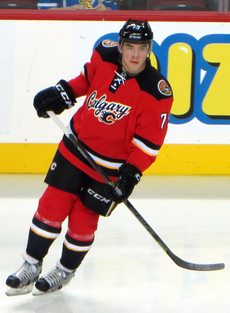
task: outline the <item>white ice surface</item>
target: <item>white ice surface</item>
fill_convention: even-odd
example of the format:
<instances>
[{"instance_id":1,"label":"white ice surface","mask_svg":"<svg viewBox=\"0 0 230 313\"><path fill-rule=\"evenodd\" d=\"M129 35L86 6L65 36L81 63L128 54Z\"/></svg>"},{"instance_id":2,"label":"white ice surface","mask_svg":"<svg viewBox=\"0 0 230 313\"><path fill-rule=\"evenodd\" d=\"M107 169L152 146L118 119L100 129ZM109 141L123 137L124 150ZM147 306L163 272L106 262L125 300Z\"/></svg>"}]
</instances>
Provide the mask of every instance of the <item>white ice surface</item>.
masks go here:
<instances>
[{"instance_id":1,"label":"white ice surface","mask_svg":"<svg viewBox=\"0 0 230 313\"><path fill-rule=\"evenodd\" d=\"M130 200L140 213L176 255L187 261L199 263L215 263L224 262L226 266L224 270L212 272L197 272L182 269L175 264L123 204L118 207L109 218L101 218L94 245L86 257L70 285L55 293L38 297L30 295L11 297L5 296L5 281L8 275L19 268L22 262L21 254L25 249L30 222L37 207L38 200L46 186L43 182L43 175L0 175L0 313L116 313L210 313L229 312L230 306L230 177L206 176L201 177L151 176L145 176L137 187ZM62 244L66 228L65 222L61 236L56 240L44 262L44 273L52 268L60 256Z\"/></svg>"}]
</instances>

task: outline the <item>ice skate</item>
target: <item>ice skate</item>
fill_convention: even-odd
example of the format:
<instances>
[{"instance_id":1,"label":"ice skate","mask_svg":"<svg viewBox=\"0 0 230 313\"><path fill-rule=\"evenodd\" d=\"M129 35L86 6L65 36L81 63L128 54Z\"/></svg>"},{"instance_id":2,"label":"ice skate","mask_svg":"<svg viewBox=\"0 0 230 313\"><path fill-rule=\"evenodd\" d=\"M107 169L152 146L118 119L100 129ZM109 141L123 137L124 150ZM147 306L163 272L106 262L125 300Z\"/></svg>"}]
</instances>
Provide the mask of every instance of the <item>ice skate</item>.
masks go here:
<instances>
[{"instance_id":1,"label":"ice skate","mask_svg":"<svg viewBox=\"0 0 230 313\"><path fill-rule=\"evenodd\" d=\"M70 271L64 268L59 262L56 267L55 267L45 275L42 277L36 282L34 290L32 294L35 296L41 295L57 291L61 289L64 286L68 285L70 281L75 275L76 270Z\"/></svg>"},{"instance_id":2,"label":"ice skate","mask_svg":"<svg viewBox=\"0 0 230 313\"><path fill-rule=\"evenodd\" d=\"M39 263L31 264L26 261L22 264L22 265L19 269L19 270L14 273L7 278L6 283L7 286L6 293L7 296L13 296L27 294L31 292L33 288L35 282L37 281L42 270L42 261L37 262Z\"/></svg>"}]
</instances>

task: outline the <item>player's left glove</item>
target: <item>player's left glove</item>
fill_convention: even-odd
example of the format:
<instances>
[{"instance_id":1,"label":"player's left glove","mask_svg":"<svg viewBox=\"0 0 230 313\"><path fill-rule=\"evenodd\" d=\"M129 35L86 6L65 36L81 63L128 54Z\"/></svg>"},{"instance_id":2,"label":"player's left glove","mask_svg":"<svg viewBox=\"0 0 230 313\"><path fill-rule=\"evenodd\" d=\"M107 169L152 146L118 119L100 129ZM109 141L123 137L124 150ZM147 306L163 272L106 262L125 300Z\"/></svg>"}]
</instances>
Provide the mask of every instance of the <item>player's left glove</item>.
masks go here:
<instances>
[{"instance_id":1,"label":"player's left glove","mask_svg":"<svg viewBox=\"0 0 230 313\"><path fill-rule=\"evenodd\" d=\"M37 111L38 116L40 117L47 118L49 117L47 113L45 112L49 111L53 111L56 114L61 114L65 109L69 109L75 105L76 101L73 91L70 85L64 80L60 80L54 87L50 87L41 91L35 96L34 101L34 106Z\"/></svg>"},{"instance_id":2,"label":"player's left glove","mask_svg":"<svg viewBox=\"0 0 230 313\"><path fill-rule=\"evenodd\" d=\"M140 170L135 166L127 163L125 163L120 167L119 172L119 176L116 182L114 187L110 190L110 195L109 195L111 200L117 203L121 203L123 200L128 198L131 194L133 190L135 185L140 181L142 174Z\"/></svg>"}]
</instances>

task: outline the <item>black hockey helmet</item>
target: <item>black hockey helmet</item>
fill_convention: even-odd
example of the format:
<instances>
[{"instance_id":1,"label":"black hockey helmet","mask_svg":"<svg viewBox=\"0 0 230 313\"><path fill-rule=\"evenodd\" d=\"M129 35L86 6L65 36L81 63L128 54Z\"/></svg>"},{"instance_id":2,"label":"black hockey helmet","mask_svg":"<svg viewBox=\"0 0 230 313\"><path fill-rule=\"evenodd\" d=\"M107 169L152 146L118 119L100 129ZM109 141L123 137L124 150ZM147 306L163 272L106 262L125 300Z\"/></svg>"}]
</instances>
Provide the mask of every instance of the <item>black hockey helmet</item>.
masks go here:
<instances>
[{"instance_id":1,"label":"black hockey helmet","mask_svg":"<svg viewBox=\"0 0 230 313\"><path fill-rule=\"evenodd\" d=\"M153 37L153 33L150 25L146 19L145 21L129 19L123 26L119 33L119 44L122 44L123 41L141 44L146 43L150 45L150 47L152 47Z\"/></svg>"}]
</instances>

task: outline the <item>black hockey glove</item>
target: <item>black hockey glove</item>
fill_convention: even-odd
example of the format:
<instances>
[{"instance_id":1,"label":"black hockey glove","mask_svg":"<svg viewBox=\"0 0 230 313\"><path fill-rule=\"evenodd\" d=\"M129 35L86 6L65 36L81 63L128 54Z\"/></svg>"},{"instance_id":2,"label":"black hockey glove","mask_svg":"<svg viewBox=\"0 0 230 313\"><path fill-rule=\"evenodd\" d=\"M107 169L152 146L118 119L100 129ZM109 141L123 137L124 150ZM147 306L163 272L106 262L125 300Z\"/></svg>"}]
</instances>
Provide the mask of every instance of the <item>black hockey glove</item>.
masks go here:
<instances>
[{"instance_id":1,"label":"black hockey glove","mask_svg":"<svg viewBox=\"0 0 230 313\"><path fill-rule=\"evenodd\" d=\"M133 190L135 185L140 181L142 174L140 170L137 167L127 163L121 166L119 170L119 176L116 182L114 187L111 189L110 194L110 199L115 202L120 204L123 200L128 198L131 194Z\"/></svg>"},{"instance_id":2,"label":"black hockey glove","mask_svg":"<svg viewBox=\"0 0 230 313\"><path fill-rule=\"evenodd\" d=\"M69 84L64 80L60 80L54 87L50 87L41 91L35 96L34 101L34 106L37 111L38 116L40 117L47 118L49 117L46 111L52 111L56 114L60 114L66 109L68 109L75 105L76 101L73 91Z\"/></svg>"}]
</instances>

